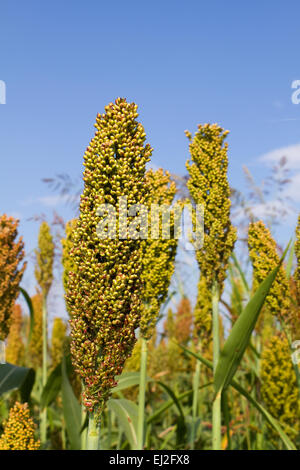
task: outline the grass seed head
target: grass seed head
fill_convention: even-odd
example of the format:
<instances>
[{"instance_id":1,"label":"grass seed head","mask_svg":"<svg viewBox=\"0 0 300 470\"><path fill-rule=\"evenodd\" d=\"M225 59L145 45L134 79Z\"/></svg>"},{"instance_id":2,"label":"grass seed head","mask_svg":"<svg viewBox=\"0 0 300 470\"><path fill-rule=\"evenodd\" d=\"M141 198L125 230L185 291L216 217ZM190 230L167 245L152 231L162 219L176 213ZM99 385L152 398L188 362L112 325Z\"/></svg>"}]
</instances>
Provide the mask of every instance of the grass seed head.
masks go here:
<instances>
[{"instance_id":1,"label":"grass seed head","mask_svg":"<svg viewBox=\"0 0 300 470\"><path fill-rule=\"evenodd\" d=\"M47 296L51 286L53 279L53 272L54 250L54 244L49 225L44 220L40 227L38 241L38 248L36 251L35 249L36 259L35 276L44 296Z\"/></svg>"},{"instance_id":2,"label":"grass seed head","mask_svg":"<svg viewBox=\"0 0 300 470\"><path fill-rule=\"evenodd\" d=\"M249 253L253 268L253 290L255 291L259 285L279 263L279 258L276 247L276 243L269 230L262 221L257 221L249 224L248 239ZM282 264L273 283L265 302L265 308L273 315L287 324L289 324L290 306L289 283L285 273L284 267Z\"/></svg>"},{"instance_id":3,"label":"grass seed head","mask_svg":"<svg viewBox=\"0 0 300 470\"><path fill-rule=\"evenodd\" d=\"M0 217L0 340L4 340L7 336L9 332L11 321L11 317L15 301L19 293L19 286L27 263L21 263L25 255L24 250L24 244L21 237L16 242L17 234L18 221L12 217L7 217L5 214Z\"/></svg>"},{"instance_id":4,"label":"grass seed head","mask_svg":"<svg viewBox=\"0 0 300 470\"><path fill-rule=\"evenodd\" d=\"M157 240L150 235L148 239L144 240L142 244L142 249L143 253L142 260L143 267L142 276L142 280L144 285L143 294L143 304L140 325L141 335L148 340L153 334L161 306L165 300L167 296L170 283L174 270L174 263L178 241L174 236L174 212L170 212L170 238L163 239L162 224L162 220L160 214L158 226L159 231ZM169 173L160 169L156 171L149 170L146 175L146 182L149 187L149 193L148 204L150 209L151 204L164 205L171 208L176 192L176 186L174 182L171 182ZM151 230L151 211L149 211L149 233Z\"/></svg>"},{"instance_id":5,"label":"grass seed head","mask_svg":"<svg viewBox=\"0 0 300 470\"><path fill-rule=\"evenodd\" d=\"M0 450L38 450L40 446L40 441L35 439L35 426L29 411L28 404L16 402L14 406L10 409L9 416L4 428L4 431L0 438Z\"/></svg>"},{"instance_id":6,"label":"grass seed head","mask_svg":"<svg viewBox=\"0 0 300 470\"><path fill-rule=\"evenodd\" d=\"M228 144L224 142L229 133L216 124L199 125L194 138L189 131L185 131L190 143L189 148L191 156L186 165L189 175L187 184L192 200L195 204L202 205L204 209L204 237L202 249L196 250L196 257L201 273L201 280L198 287L198 299L195 311L195 322L196 330L206 338L210 335L211 323L211 290L214 280L219 284L220 293L222 291L228 265L228 261L233 249L236 238L236 230L232 225L230 219L230 189L227 176L228 160L227 152Z\"/></svg>"},{"instance_id":7,"label":"grass seed head","mask_svg":"<svg viewBox=\"0 0 300 470\"><path fill-rule=\"evenodd\" d=\"M146 204L148 187L145 183L145 167L150 158L152 150L149 144L145 144L146 136L142 124L137 121L137 106L119 97L115 102L108 105L105 113L97 116L95 127L96 133L86 150L84 157L84 188L80 204L80 214L73 235L73 248L70 253L70 259L75 268L69 274L66 297L71 318L71 354L76 371L80 376L84 384L83 402L90 411L101 412L115 384L115 376L121 373L126 359L130 356L136 340L135 331L140 322L142 284L140 279L142 268L140 257L141 239L118 239L119 197L126 196L128 208L133 204ZM116 211L117 229L117 238L99 238L96 229L102 219L97 210L100 204L112 204ZM134 218L127 217L127 228Z\"/></svg>"}]
</instances>

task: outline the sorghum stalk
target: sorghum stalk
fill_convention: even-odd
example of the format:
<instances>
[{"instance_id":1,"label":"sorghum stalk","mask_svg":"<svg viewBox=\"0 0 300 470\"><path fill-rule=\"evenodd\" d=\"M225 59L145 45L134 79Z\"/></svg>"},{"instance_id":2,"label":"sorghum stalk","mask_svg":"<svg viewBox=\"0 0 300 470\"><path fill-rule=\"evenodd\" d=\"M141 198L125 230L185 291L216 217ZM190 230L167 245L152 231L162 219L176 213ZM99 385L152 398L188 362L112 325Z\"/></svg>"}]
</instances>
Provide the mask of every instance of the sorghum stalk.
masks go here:
<instances>
[{"instance_id":1,"label":"sorghum stalk","mask_svg":"<svg viewBox=\"0 0 300 470\"><path fill-rule=\"evenodd\" d=\"M198 130L193 139L190 132L186 131L190 144L191 161L187 161L187 168L190 175L187 185L194 204L202 205L204 212L204 236L203 245L200 249L196 249L196 257L200 270L200 277L197 304L195 310L195 322L202 348L204 347L204 342L208 342L213 326L213 362L216 366L219 356L219 322L218 304L223 288L229 257L233 249L236 238L236 231L230 223L230 190L227 177L227 170L228 164L227 149L228 145L224 141L228 133L216 124L198 125ZM213 407L213 449L220 449L221 435L220 437L221 397L216 396ZM194 212L192 221L195 225L196 217Z\"/></svg>"},{"instance_id":2,"label":"sorghum stalk","mask_svg":"<svg viewBox=\"0 0 300 470\"><path fill-rule=\"evenodd\" d=\"M83 429L83 430L81 434L81 450L86 450L87 442L87 428ZM81 405L81 425L83 426L85 422L87 412L85 407L82 402Z\"/></svg>"},{"instance_id":3,"label":"sorghum stalk","mask_svg":"<svg viewBox=\"0 0 300 470\"><path fill-rule=\"evenodd\" d=\"M141 348L140 371L139 393L138 402L138 414L139 420L138 418L137 441L137 449L142 451L144 443L144 433L145 421L144 417L145 413L145 399L147 376L147 340L142 337L141 340Z\"/></svg>"},{"instance_id":4,"label":"sorghum stalk","mask_svg":"<svg viewBox=\"0 0 300 470\"><path fill-rule=\"evenodd\" d=\"M144 441L145 413L145 397L147 377L147 341L152 337L159 313L162 304L166 298L171 278L174 271L174 262L177 246L177 241L174 236L175 212L170 210L176 191L176 186L174 182L170 183L170 176L168 172L164 173L161 168L155 172L151 170L147 171L146 180L149 190L148 206L150 210L149 225L152 234L148 233L149 238L144 241L142 247L143 256L142 259L143 266L142 279L144 283L143 298L143 305L140 325L141 341L141 352L140 375L138 428L137 445L138 450L143 449ZM163 227L163 219L159 213L159 206L166 205L170 211L169 238L164 238L166 227ZM154 204L156 204L157 226L155 231L152 224L153 222Z\"/></svg>"},{"instance_id":5,"label":"sorghum stalk","mask_svg":"<svg viewBox=\"0 0 300 470\"><path fill-rule=\"evenodd\" d=\"M43 317L42 315L43 323L43 352L42 375L42 387L44 388L47 382L47 354L48 350L47 343L47 338L48 334L47 327L47 310L46 299L43 295L43 303L42 307ZM42 411L41 418L41 441L43 445L46 442L47 436L47 409L45 406Z\"/></svg>"},{"instance_id":6,"label":"sorghum stalk","mask_svg":"<svg viewBox=\"0 0 300 470\"><path fill-rule=\"evenodd\" d=\"M199 391L200 379L201 365L200 361L196 362L195 372L193 376L193 393L192 414L192 420L193 418L191 430L190 446L191 450L194 450L194 447L196 435L196 424L195 422L198 415L198 407Z\"/></svg>"},{"instance_id":7,"label":"sorghum stalk","mask_svg":"<svg viewBox=\"0 0 300 470\"><path fill-rule=\"evenodd\" d=\"M212 287L212 323L213 345L213 373L215 374L219 358L220 352L220 343L219 320L219 290L218 285L215 280ZM213 433L212 437L213 441L213 450L221 450L221 394L219 391L214 398L213 405L213 411L212 415L213 419L213 424L212 429Z\"/></svg>"},{"instance_id":8,"label":"sorghum stalk","mask_svg":"<svg viewBox=\"0 0 300 470\"><path fill-rule=\"evenodd\" d=\"M129 209L136 204L146 204L148 188L145 182L145 167L150 158L152 150L149 144L145 144L146 135L143 126L137 120L137 106L119 97L115 102L105 107L105 113L96 117L96 132L84 155L84 188L80 204L80 214L72 234L72 247L69 255L71 266L68 276L66 297L70 319L72 341L71 346L71 355L75 370L80 375L83 385L83 403L89 412L89 427L87 447L95 447L100 438L95 435L99 432L100 416L116 382L115 377L121 374L126 360L130 355L136 341L135 332L140 320L142 284L141 277L141 242L139 234L134 225L137 216L128 214L125 207L126 222L121 220L124 213L124 197ZM109 209L100 212L104 204L110 204Z\"/></svg>"},{"instance_id":9,"label":"sorghum stalk","mask_svg":"<svg viewBox=\"0 0 300 470\"><path fill-rule=\"evenodd\" d=\"M47 382L47 363L48 345L47 322L47 298L53 279L54 244L49 225L44 220L40 227L38 241L38 249L35 250L37 263L36 262L35 275L42 294L42 312L43 334L43 351L42 374L42 385L44 389ZM41 414L41 424L40 422L41 440L42 444L46 443L47 433L47 408L45 407Z\"/></svg>"},{"instance_id":10,"label":"sorghum stalk","mask_svg":"<svg viewBox=\"0 0 300 470\"><path fill-rule=\"evenodd\" d=\"M89 412L88 426L87 437L87 450L100 450L100 422L98 418L95 414L95 412Z\"/></svg>"}]
</instances>

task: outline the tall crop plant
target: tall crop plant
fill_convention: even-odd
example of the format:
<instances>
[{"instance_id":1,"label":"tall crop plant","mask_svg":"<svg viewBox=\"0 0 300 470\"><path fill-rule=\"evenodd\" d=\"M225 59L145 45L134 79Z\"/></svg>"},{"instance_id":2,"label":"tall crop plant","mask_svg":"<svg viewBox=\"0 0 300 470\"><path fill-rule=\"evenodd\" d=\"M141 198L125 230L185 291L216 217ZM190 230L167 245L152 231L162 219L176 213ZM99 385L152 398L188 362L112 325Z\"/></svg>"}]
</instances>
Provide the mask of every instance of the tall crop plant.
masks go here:
<instances>
[{"instance_id":1,"label":"tall crop plant","mask_svg":"<svg viewBox=\"0 0 300 470\"><path fill-rule=\"evenodd\" d=\"M137 120L137 106L133 103L128 103L125 99L120 98L106 106L105 113L96 117L96 133L86 150L84 157L84 188L80 204L80 214L73 233L73 247L71 251L71 264L75 264L75 269L69 273L66 299L70 316L72 342L71 349L73 364L83 383L83 402L89 412L89 423L87 443L88 450L98 448L100 439L99 418L110 395L112 387L116 384L115 377L121 373L126 359L130 355L136 340L135 331L140 322L142 285L141 278L141 242L132 224L135 216L128 216L125 223L120 227L120 215L124 208L119 198L127 197L128 208L135 204L146 204L148 187L145 183L145 165L150 160L151 146L145 143L146 136L143 126ZM97 228L103 222L105 215L99 215L98 209L101 204L111 204L115 210L115 214L108 224L108 238L98 237ZM110 232L110 223L115 221L117 228L115 236ZM121 227L123 236L119 237Z\"/></svg>"},{"instance_id":2,"label":"tall crop plant","mask_svg":"<svg viewBox=\"0 0 300 470\"><path fill-rule=\"evenodd\" d=\"M150 209L156 206L157 212L157 226L155 231L151 222L153 222L153 212L150 210L149 225L151 233L147 239L142 242L142 261L143 269L142 273L143 289L142 299L143 303L140 322L141 346L140 380L139 397L138 445L138 449L142 449L144 441L144 425L145 393L147 362L147 341L152 337L162 303L164 302L167 296L170 282L174 269L174 262L177 245L177 240L174 236L174 226L176 215L171 209L176 190L175 182L170 183L170 175L164 172L160 169L155 172L151 170L147 171L146 180L150 194L148 200L148 205ZM163 227L163 218L159 212L159 208L163 207L170 212L170 222L168 227L169 233L169 238L163 238L167 227Z\"/></svg>"},{"instance_id":3,"label":"tall crop plant","mask_svg":"<svg viewBox=\"0 0 300 470\"><path fill-rule=\"evenodd\" d=\"M44 220L40 227L38 241L38 249L35 251L36 255L36 260L35 275L42 294L42 318L43 340L43 351L42 358L43 356L42 369L42 386L45 387L47 381L48 343L48 336L47 331L48 331L47 308L47 299L53 279L54 244L49 225ZM41 421L40 425L41 429L41 440L42 444L45 444L47 436L47 409L45 408L41 414Z\"/></svg>"},{"instance_id":4,"label":"tall crop plant","mask_svg":"<svg viewBox=\"0 0 300 470\"><path fill-rule=\"evenodd\" d=\"M196 251L196 256L200 271L200 276L198 301L195 312L196 325L201 337L201 332L207 338L212 327L213 345L213 367L215 373L219 357L220 345L219 320L219 310L218 306L224 283L229 257L233 249L236 238L236 231L230 221L230 190L227 178L227 170L228 164L227 149L228 145L224 142L228 133L216 124L198 125L198 130L194 137L189 132L185 132L190 142L189 148L191 155L191 160L187 162L187 168L190 176L187 184L192 200L197 204L201 204L204 209L204 238L202 248ZM221 395L217 393L213 403L213 449L220 449L221 443ZM203 309L204 298L206 305ZM195 390L199 389L197 384Z\"/></svg>"}]
</instances>

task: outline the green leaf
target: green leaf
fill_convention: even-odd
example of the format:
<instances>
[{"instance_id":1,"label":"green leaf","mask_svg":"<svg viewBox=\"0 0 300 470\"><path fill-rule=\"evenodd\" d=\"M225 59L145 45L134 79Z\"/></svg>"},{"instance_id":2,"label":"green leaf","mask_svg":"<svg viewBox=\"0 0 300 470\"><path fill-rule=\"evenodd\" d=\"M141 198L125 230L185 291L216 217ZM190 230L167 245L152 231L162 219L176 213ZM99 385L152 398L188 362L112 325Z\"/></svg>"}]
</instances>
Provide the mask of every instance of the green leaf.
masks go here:
<instances>
[{"instance_id":1,"label":"green leaf","mask_svg":"<svg viewBox=\"0 0 300 470\"><path fill-rule=\"evenodd\" d=\"M24 401L28 401L31 390L34 382L35 374L34 370L29 368L24 367L20 367L9 363L0 364L0 395L15 390L20 390L21 394L21 399Z\"/></svg>"},{"instance_id":2,"label":"green leaf","mask_svg":"<svg viewBox=\"0 0 300 470\"><path fill-rule=\"evenodd\" d=\"M24 402L28 402L30 397L31 392L33 388L35 380L35 370L30 368L25 378L25 379L20 388L21 401Z\"/></svg>"},{"instance_id":3,"label":"green leaf","mask_svg":"<svg viewBox=\"0 0 300 470\"><path fill-rule=\"evenodd\" d=\"M133 402L129 400L123 399L110 399L108 403L109 409L114 412L118 419L119 423L123 430L129 443L130 443L131 449L137 449L137 436L138 414L138 406Z\"/></svg>"},{"instance_id":4,"label":"green leaf","mask_svg":"<svg viewBox=\"0 0 300 470\"><path fill-rule=\"evenodd\" d=\"M70 446L72 450L81 450L81 439L80 435L81 429L81 409L80 405L77 400L69 381L67 373L66 358L64 355L62 363L62 394L63 410L66 427L67 434L70 442Z\"/></svg>"},{"instance_id":5,"label":"green leaf","mask_svg":"<svg viewBox=\"0 0 300 470\"><path fill-rule=\"evenodd\" d=\"M40 404L42 408L46 407L53 403L56 398L61 390L62 386L62 363L61 361L51 373L44 388L43 389ZM70 353L65 355L66 367L66 371L69 378L73 372L73 368L71 360Z\"/></svg>"},{"instance_id":6,"label":"green leaf","mask_svg":"<svg viewBox=\"0 0 300 470\"><path fill-rule=\"evenodd\" d=\"M292 442L286 434L282 429L279 422L259 403L240 385L236 381L232 379L230 385L234 388L250 402L251 402L256 409L262 414L278 433L288 450L296 450L296 448ZM212 363L200 355L193 352L189 350L185 347L183 345L179 345L186 353L194 357L200 361L213 371L213 367Z\"/></svg>"},{"instance_id":7,"label":"green leaf","mask_svg":"<svg viewBox=\"0 0 300 470\"><path fill-rule=\"evenodd\" d=\"M232 253L231 257L232 257L234 264L240 275L243 285L245 289L248 294L250 293L250 291L246 278L240 265L234 253Z\"/></svg>"},{"instance_id":8,"label":"green leaf","mask_svg":"<svg viewBox=\"0 0 300 470\"><path fill-rule=\"evenodd\" d=\"M147 424L149 424L154 421L158 418L168 409L174 405L175 405L173 398L166 402L150 416L147 419ZM186 391L177 396L177 400L180 401L185 398L193 394L194 390L195 389L191 389L191 390ZM209 386L213 385L213 382L210 382L203 385L199 387L199 391L200 390Z\"/></svg>"},{"instance_id":9,"label":"green leaf","mask_svg":"<svg viewBox=\"0 0 300 470\"><path fill-rule=\"evenodd\" d=\"M51 373L44 388L43 389L40 404L42 408L49 406L55 400L59 393L62 387L62 363L59 363L56 367Z\"/></svg>"},{"instance_id":10,"label":"green leaf","mask_svg":"<svg viewBox=\"0 0 300 470\"><path fill-rule=\"evenodd\" d=\"M30 297L26 290L22 289L24 288L19 287L19 289L23 296L27 304L29 311L30 318L29 329L28 337L27 342L27 346L30 343L33 330L34 326L34 311L32 302Z\"/></svg>"},{"instance_id":11,"label":"green leaf","mask_svg":"<svg viewBox=\"0 0 300 470\"><path fill-rule=\"evenodd\" d=\"M179 412L179 414L183 420L184 422L184 414L182 410L182 408L178 399L174 392L165 384L163 382L157 381L156 383L160 386L166 391L173 401Z\"/></svg>"},{"instance_id":12,"label":"green leaf","mask_svg":"<svg viewBox=\"0 0 300 470\"><path fill-rule=\"evenodd\" d=\"M186 434L187 428L183 411L179 401L177 397L170 387L169 387L165 384L163 382L157 381L157 384L163 388L166 391L173 401L179 412L179 415L176 421L177 421L177 426L176 430L177 438L177 444L179 444L183 441Z\"/></svg>"},{"instance_id":13,"label":"green leaf","mask_svg":"<svg viewBox=\"0 0 300 470\"><path fill-rule=\"evenodd\" d=\"M117 386L113 388L112 392L114 393L119 392L127 388L137 385L139 385L140 377L140 376L139 372L126 372L121 374L121 375L116 377L116 381L119 382ZM153 379L147 378L147 382L152 380Z\"/></svg>"},{"instance_id":14,"label":"green leaf","mask_svg":"<svg viewBox=\"0 0 300 470\"><path fill-rule=\"evenodd\" d=\"M286 274L287 278L290 278L292 269L294 253L295 251L295 243L296 242L292 243L289 255L287 262L286 269Z\"/></svg>"},{"instance_id":15,"label":"green leaf","mask_svg":"<svg viewBox=\"0 0 300 470\"><path fill-rule=\"evenodd\" d=\"M230 333L220 354L220 355L214 376L214 384L216 394L221 392L225 388L227 387L234 375L240 363L249 342L260 312L264 304L265 300L276 277L288 248L287 248L277 267L274 269L260 285L236 321Z\"/></svg>"},{"instance_id":16,"label":"green leaf","mask_svg":"<svg viewBox=\"0 0 300 470\"><path fill-rule=\"evenodd\" d=\"M248 393L244 388L239 385L236 381L232 380L231 385L242 395L251 403L254 405L254 406L269 422L278 433L288 450L297 450L293 443L282 429L279 423L267 410Z\"/></svg>"}]
</instances>

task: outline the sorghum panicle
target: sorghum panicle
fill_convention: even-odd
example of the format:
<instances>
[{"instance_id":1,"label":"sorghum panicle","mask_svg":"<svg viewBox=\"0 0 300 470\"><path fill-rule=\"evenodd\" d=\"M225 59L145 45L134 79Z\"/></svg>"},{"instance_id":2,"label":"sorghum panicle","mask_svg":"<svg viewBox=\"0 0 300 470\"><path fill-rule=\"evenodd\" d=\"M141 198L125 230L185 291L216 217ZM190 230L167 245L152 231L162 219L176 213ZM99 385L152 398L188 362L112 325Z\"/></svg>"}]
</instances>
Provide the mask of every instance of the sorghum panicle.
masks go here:
<instances>
[{"instance_id":1,"label":"sorghum panicle","mask_svg":"<svg viewBox=\"0 0 300 470\"><path fill-rule=\"evenodd\" d=\"M21 237L16 242L18 221L12 217L7 217L5 214L0 217L0 340L4 340L7 336L9 332L11 320L12 309L19 292L19 286L27 263L20 265L24 257L24 244Z\"/></svg>"},{"instance_id":2,"label":"sorghum panicle","mask_svg":"<svg viewBox=\"0 0 300 470\"><path fill-rule=\"evenodd\" d=\"M185 131L190 143L189 148L192 159L187 161L186 166L189 173L189 179L187 185L193 202L204 207L204 234L203 247L196 251L196 258L200 268L201 276L198 288L199 296L195 311L195 323L200 335L209 336L211 327L211 289L214 281L218 282L220 294L223 288L229 258L232 252L236 238L236 230L230 222L230 189L227 176L228 160L227 152L228 144L223 142L229 133L216 124L198 125L198 130L193 138L190 132Z\"/></svg>"},{"instance_id":3,"label":"sorghum panicle","mask_svg":"<svg viewBox=\"0 0 300 470\"><path fill-rule=\"evenodd\" d=\"M76 264L75 264L72 256L69 255L73 247L73 238L72 238L75 227L76 227L77 219L73 219L67 222L65 230L66 234L65 238L61 240L62 248L62 254L63 276L63 283L64 291L67 292L68 281L70 272L75 272L76 268ZM66 303L67 311L68 309L68 303Z\"/></svg>"},{"instance_id":4,"label":"sorghum panicle","mask_svg":"<svg viewBox=\"0 0 300 470\"><path fill-rule=\"evenodd\" d=\"M35 250L36 255L36 259L35 276L44 296L47 296L51 286L53 279L53 272L54 250L54 244L49 225L44 220L40 227L38 241L38 248L39 249Z\"/></svg>"},{"instance_id":5,"label":"sorghum panicle","mask_svg":"<svg viewBox=\"0 0 300 470\"><path fill-rule=\"evenodd\" d=\"M289 283L291 299L290 306L289 325L290 335L291 341L300 339L300 216L299 214L296 230L295 252L297 261L296 268L294 274L289 277Z\"/></svg>"},{"instance_id":6,"label":"sorghum panicle","mask_svg":"<svg viewBox=\"0 0 300 470\"><path fill-rule=\"evenodd\" d=\"M119 98L105 107L105 113L96 117L96 132L84 154L84 188L80 204L80 215L73 234L73 247L70 253L71 262L77 267L69 275L66 298L71 319L71 353L76 372L80 375L84 385L83 402L90 411L101 412L110 394L111 388L116 385L115 376L121 373L126 359L130 356L136 340L134 331L139 325L140 318L142 285L140 277L142 271L140 247L142 240L133 238L129 227L127 239L119 239L118 230L115 238L100 239L96 231L97 225L105 218L97 214L97 210L100 204L110 203L116 209L117 230L120 211L119 196L127 197L128 209L133 204L146 204L148 187L145 183L145 165L149 161L152 150L149 144L145 144L146 135L143 126L137 120L137 106L133 103L127 103L125 99ZM127 216L127 227L136 217Z\"/></svg>"},{"instance_id":7,"label":"sorghum panicle","mask_svg":"<svg viewBox=\"0 0 300 470\"><path fill-rule=\"evenodd\" d=\"M148 340L152 335L155 327L161 306L166 298L171 278L174 271L174 261L178 242L174 235L174 228L175 214L171 210L170 217L170 238L163 239L162 226L162 220L160 220L160 232L157 239L150 237L142 242L142 248L143 252L142 261L143 266L142 279L144 284L143 295L143 305L140 324L141 335ZM152 204L171 206L176 192L176 187L175 183L170 181L170 176L168 172L164 173L162 169L155 171L149 170L146 175L146 181L150 189L150 196L148 201L149 207ZM151 229L151 220L149 220L149 233Z\"/></svg>"},{"instance_id":8,"label":"sorghum panicle","mask_svg":"<svg viewBox=\"0 0 300 470\"><path fill-rule=\"evenodd\" d=\"M53 369L61 362L63 355L65 340L66 340L67 326L65 322L59 317L55 317L53 322L51 342L51 363Z\"/></svg>"},{"instance_id":9,"label":"sorghum panicle","mask_svg":"<svg viewBox=\"0 0 300 470\"><path fill-rule=\"evenodd\" d=\"M177 307L176 315L175 320L175 337L178 343L183 344L187 344L190 339L192 323L193 323L192 311L190 301L187 297L183 297L180 301Z\"/></svg>"},{"instance_id":10,"label":"sorghum panicle","mask_svg":"<svg viewBox=\"0 0 300 470\"><path fill-rule=\"evenodd\" d=\"M23 323L21 306L18 304L13 305L13 312L11 318L11 324L9 332L7 339L6 352L6 362L20 366L24 366L24 356L25 350L22 335L22 329Z\"/></svg>"},{"instance_id":11,"label":"sorghum panicle","mask_svg":"<svg viewBox=\"0 0 300 470\"><path fill-rule=\"evenodd\" d=\"M34 368L42 367L42 360L43 338L43 319L42 304L43 306L42 294L39 292L31 298L33 306L34 316L34 324L28 350L30 363Z\"/></svg>"},{"instance_id":12,"label":"sorghum panicle","mask_svg":"<svg viewBox=\"0 0 300 470\"><path fill-rule=\"evenodd\" d=\"M275 240L273 239L269 230L262 221L250 223L248 233L248 239L249 253L253 268L253 290L255 291L259 285L279 263L279 257L277 253ZM290 296L288 280L283 266L281 266L273 283L265 302L265 306L266 310L279 319L283 321L287 324L289 322L290 306Z\"/></svg>"},{"instance_id":13,"label":"sorghum panicle","mask_svg":"<svg viewBox=\"0 0 300 470\"><path fill-rule=\"evenodd\" d=\"M300 214L298 217L298 222L296 230L295 252L297 260L297 266L295 271L294 276L296 283L298 302L300 305Z\"/></svg>"},{"instance_id":14,"label":"sorghum panicle","mask_svg":"<svg viewBox=\"0 0 300 470\"><path fill-rule=\"evenodd\" d=\"M16 402L14 406L10 409L9 416L4 428L4 431L0 438L0 450L38 450L40 446L40 441L35 439L34 433L35 431L35 426L29 411L28 404Z\"/></svg>"},{"instance_id":15,"label":"sorghum panicle","mask_svg":"<svg viewBox=\"0 0 300 470\"><path fill-rule=\"evenodd\" d=\"M299 395L294 368L292 363L291 354L288 342L284 334L279 334L271 338L265 347L262 354L261 371L261 392L262 398L268 410L274 418L278 419L283 427L283 429L294 441L300 430L300 408ZM269 426L270 435L274 438L275 432L273 428Z\"/></svg>"}]
</instances>

